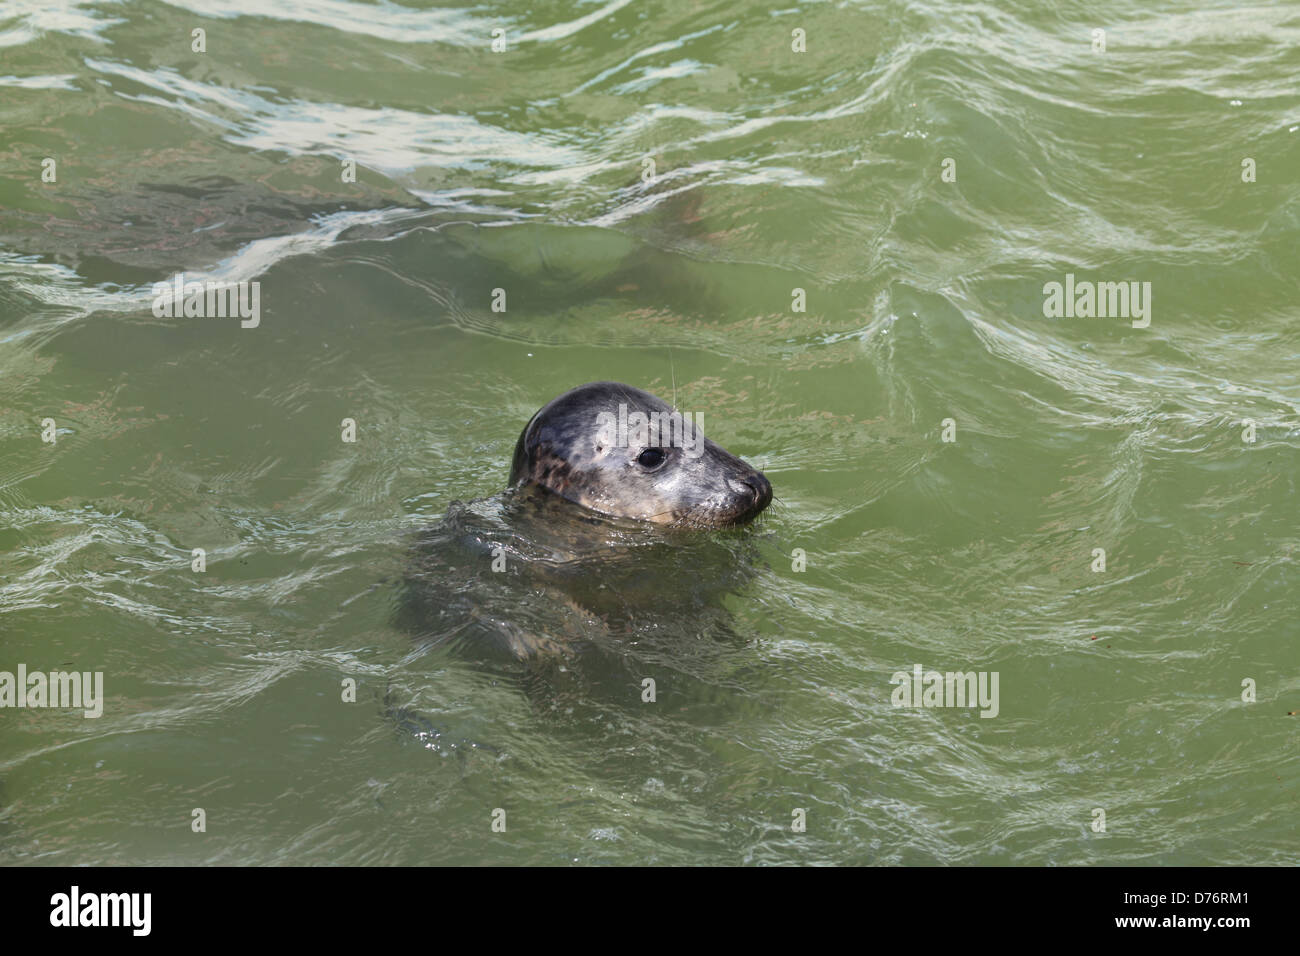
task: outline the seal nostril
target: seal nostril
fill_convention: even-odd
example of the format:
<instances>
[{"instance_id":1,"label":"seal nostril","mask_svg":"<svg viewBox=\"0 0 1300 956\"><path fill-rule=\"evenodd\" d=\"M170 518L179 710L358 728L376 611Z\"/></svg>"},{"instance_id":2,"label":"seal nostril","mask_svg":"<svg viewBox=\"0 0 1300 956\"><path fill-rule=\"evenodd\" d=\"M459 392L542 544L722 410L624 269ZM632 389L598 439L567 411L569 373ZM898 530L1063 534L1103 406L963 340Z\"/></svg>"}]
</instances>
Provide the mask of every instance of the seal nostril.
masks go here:
<instances>
[{"instance_id":1,"label":"seal nostril","mask_svg":"<svg viewBox=\"0 0 1300 956\"><path fill-rule=\"evenodd\" d=\"M734 492L751 498L760 510L770 504L772 493L772 486L763 474L754 472L741 479L728 478L728 483Z\"/></svg>"},{"instance_id":2,"label":"seal nostril","mask_svg":"<svg viewBox=\"0 0 1300 956\"><path fill-rule=\"evenodd\" d=\"M742 479L728 478L727 483L730 489L735 493L739 495L749 495L753 494L755 490L753 485L747 480Z\"/></svg>"}]
</instances>

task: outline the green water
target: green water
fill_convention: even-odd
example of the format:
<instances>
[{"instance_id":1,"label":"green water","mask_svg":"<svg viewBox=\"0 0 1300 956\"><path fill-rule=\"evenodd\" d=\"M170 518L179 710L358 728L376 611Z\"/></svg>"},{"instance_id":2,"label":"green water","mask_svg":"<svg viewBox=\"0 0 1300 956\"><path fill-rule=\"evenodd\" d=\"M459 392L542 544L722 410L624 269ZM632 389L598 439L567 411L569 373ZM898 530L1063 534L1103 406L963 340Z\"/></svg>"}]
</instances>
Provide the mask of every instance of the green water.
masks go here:
<instances>
[{"instance_id":1,"label":"green water","mask_svg":"<svg viewBox=\"0 0 1300 956\"><path fill-rule=\"evenodd\" d=\"M67 709L0 710L0 860L10 863L1271 864L1300 862L1300 659L1295 498L1300 477L1300 5L1085 3L545 3L524 5L200 0L58 3L6 0L0 17L0 671L102 670L106 702L98 720ZM754 568L714 617L666 613L668 636L636 642L659 684L654 704L622 670L575 661L563 698L528 686L528 670L420 646L395 619L410 532L436 523L451 502L500 492L520 427L552 395L595 378L627 381L703 413L708 435L766 472L779 499L734 552ZM151 286L178 273L261 283L261 320L154 317ZM893 707L891 676L914 667L999 674L999 710ZM1045 316L1045 283L1150 282L1150 320ZM393 717L393 700L438 729L434 743Z\"/></svg>"}]
</instances>

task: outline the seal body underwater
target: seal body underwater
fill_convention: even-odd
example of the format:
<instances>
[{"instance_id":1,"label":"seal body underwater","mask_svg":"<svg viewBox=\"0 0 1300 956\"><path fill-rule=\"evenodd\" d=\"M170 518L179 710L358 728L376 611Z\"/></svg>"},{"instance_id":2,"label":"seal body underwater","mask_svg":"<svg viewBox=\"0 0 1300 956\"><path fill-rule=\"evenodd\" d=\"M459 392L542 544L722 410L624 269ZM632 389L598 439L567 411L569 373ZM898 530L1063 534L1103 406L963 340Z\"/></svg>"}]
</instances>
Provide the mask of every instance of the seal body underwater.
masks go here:
<instances>
[{"instance_id":1,"label":"seal body underwater","mask_svg":"<svg viewBox=\"0 0 1300 956\"><path fill-rule=\"evenodd\" d=\"M516 443L506 492L476 501L451 503L442 522L417 534L399 612L399 625L429 646L451 643L476 655L488 647L518 661L554 653L569 655L593 642L623 646L642 637L684 632L730 634L723 596L739 591L754 573L754 547L745 534L699 534L703 530L736 528L751 523L772 501L772 485L759 470L704 437L697 418L687 423L668 403L646 391L615 382L595 382L567 391L544 405L525 425Z\"/></svg>"}]
</instances>

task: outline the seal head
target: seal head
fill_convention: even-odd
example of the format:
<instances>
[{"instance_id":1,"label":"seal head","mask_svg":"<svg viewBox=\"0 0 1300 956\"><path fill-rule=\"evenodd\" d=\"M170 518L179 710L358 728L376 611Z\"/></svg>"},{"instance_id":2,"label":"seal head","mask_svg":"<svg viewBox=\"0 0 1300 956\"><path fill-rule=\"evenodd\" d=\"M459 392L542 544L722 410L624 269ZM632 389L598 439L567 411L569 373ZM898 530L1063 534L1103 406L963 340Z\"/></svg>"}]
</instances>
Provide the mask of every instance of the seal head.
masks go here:
<instances>
[{"instance_id":1,"label":"seal head","mask_svg":"<svg viewBox=\"0 0 1300 956\"><path fill-rule=\"evenodd\" d=\"M598 382L581 385L553 399L533 416L519 436L512 463L510 486L537 486L599 513L677 527L718 528L747 523L771 502L772 486L763 474L703 436L696 421L679 413L657 396L619 382Z\"/></svg>"}]
</instances>

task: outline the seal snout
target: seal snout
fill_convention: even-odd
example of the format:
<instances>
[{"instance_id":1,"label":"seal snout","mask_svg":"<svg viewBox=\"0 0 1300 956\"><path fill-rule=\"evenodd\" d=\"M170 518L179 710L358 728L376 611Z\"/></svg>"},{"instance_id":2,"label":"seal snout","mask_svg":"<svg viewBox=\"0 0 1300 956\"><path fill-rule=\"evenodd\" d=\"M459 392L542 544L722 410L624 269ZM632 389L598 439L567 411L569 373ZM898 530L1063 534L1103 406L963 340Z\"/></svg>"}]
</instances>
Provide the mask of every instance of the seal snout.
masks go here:
<instances>
[{"instance_id":1,"label":"seal snout","mask_svg":"<svg viewBox=\"0 0 1300 956\"><path fill-rule=\"evenodd\" d=\"M770 482L761 472L753 471L738 478L728 478L727 482L730 488L734 493L750 502L748 510L751 514L757 514L766 508L771 502L773 490Z\"/></svg>"}]
</instances>

